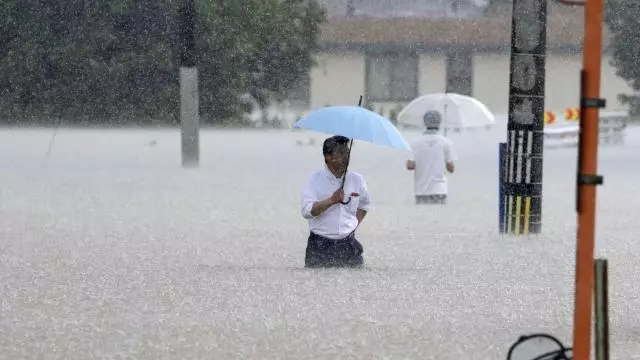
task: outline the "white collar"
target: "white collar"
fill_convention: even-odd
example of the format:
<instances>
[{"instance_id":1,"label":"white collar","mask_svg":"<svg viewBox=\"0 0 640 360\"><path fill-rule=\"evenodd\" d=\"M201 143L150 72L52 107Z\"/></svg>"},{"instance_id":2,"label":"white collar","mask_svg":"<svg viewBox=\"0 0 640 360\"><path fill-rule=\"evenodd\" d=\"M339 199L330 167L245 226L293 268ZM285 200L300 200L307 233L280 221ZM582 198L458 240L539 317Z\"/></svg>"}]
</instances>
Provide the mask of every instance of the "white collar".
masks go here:
<instances>
[{"instance_id":1,"label":"white collar","mask_svg":"<svg viewBox=\"0 0 640 360\"><path fill-rule=\"evenodd\" d=\"M325 163L324 170L325 174L332 184L333 183L340 182L342 181L342 177L336 177L326 165Z\"/></svg>"}]
</instances>

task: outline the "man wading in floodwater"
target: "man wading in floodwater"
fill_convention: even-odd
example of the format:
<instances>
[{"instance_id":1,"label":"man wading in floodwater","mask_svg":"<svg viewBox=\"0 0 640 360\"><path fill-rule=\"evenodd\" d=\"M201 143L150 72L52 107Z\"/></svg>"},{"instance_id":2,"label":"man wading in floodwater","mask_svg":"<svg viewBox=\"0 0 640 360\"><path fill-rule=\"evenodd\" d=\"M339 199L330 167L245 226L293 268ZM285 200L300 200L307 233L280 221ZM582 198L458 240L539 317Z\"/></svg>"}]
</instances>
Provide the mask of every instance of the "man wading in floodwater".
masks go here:
<instances>
[{"instance_id":1,"label":"man wading in floodwater","mask_svg":"<svg viewBox=\"0 0 640 360\"><path fill-rule=\"evenodd\" d=\"M453 173L455 169L454 162L456 158L452 142L444 136L438 134L441 124L441 116L439 112L435 111L428 111L423 118L426 129L424 136L418 141L412 145L413 155L413 159L407 160L406 165L407 170L414 171L414 188L416 204L446 204L448 190L448 186L446 172Z\"/></svg>"},{"instance_id":2,"label":"man wading in floodwater","mask_svg":"<svg viewBox=\"0 0 640 360\"><path fill-rule=\"evenodd\" d=\"M305 259L305 267L358 267L363 265L363 246L356 240L355 231L366 215L369 208L370 200L366 183L362 175L351 171L347 172L343 191L342 186L342 177L348 164L349 149L348 145L349 139L342 136L334 136L325 140L323 144L323 153L326 167L312 174L305 187L302 196L302 216L308 220L310 230ZM350 203L342 205L340 201L345 201L345 193L351 197Z\"/></svg>"}]
</instances>

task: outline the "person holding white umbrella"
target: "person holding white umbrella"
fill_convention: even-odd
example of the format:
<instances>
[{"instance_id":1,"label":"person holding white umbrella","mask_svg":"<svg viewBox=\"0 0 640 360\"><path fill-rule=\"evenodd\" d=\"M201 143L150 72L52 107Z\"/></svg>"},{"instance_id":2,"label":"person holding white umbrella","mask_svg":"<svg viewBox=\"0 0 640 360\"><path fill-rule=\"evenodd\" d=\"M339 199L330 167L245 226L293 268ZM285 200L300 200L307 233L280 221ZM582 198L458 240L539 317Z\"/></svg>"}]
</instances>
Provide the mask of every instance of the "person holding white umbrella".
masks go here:
<instances>
[{"instance_id":1,"label":"person holding white umbrella","mask_svg":"<svg viewBox=\"0 0 640 360\"><path fill-rule=\"evenodd\" d=\"M414 171L414 191L416 204L446 204L448 192L448 182L446 174L455 172L455 161L457 160L452 141L438 133L442 124L442 115L437 111L427 111L423 117L424 124L426 128L424 136L418 141L411 145L413 152L413 158L406 161L406 168L410 171Z\"/></svg>"},{"instance_id":2,"label":"person holding white umbrella","mask_svg":"<svg viewBox=\"0 0 640 360\"><path fill-rule=\"evenodd\" d=\"M495 117L488 107L476 99L471 97L454 93L447 92L445 93L436 93L424 95L411 101L398 115L398 123L406 127L421 128L423 125L422 117L428 111L438 111L443 117L441 127L444 135L447 136L447 129L454 129L459 130L473 128L485 128L490 126L495 123Z\"/></svg>"}]
</instances>

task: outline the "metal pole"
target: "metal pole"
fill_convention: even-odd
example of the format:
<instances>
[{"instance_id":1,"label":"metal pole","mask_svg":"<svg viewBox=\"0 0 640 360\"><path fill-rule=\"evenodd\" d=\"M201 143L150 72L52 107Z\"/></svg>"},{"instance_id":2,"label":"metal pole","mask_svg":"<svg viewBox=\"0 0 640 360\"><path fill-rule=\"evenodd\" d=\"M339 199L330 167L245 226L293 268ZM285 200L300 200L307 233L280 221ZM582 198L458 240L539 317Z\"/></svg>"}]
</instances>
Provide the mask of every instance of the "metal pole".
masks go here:
<instances>
[{"instance_id":1,"label":"metal pole","mask_svg":"<svg viewBox=\"0 0 640 360\"><path fill-rule=\"evenodd\" d=\"M576 254L576 275L573 352L574 360L590 360L593 283L593 260L595 240L596 185L602 184L602 177L597 174L598 126L598 118L599 108L605 105L604 100L600 99L600 85L602 44L603 0L589 0L585 3L584 20L585 28L583 52L583 69L581 73L581 110L579 152L577 182L578 191L577 202L578 224Z\"/></svg>"},{"instance_id":2,"label":"metal pole","mask_svg":"<svg viewBox=\"0 0 640 360\"><path fill-rule=\"evenodd\" d=\"M507 131L507 151L506 155L507 167L506 181L507 211L507 233L522 235L541 232L543 149L546 49L546 32L547 0L513 0L509 103L509 111Z\"/></svg>"},{"instance_id":3,"label":"metal pole","mask_svg":"<svg viewBox=\"0 0 640 360\"><path fill-rule=\"evenodd\" d=\"M180 10L180 17L181 21L180 28L181 53L180 60L180 100L181 139L182 167L199 167L199 104L198 81L198 73L196 65L195 29L196 15L196 4L195 0L185 0Z\"/></svg>"},{"instance_id":4,"label":"metal pole","mask_svg":"<svg viewBox=\"0 0 640 360\"><path fill-rule=\"evenodd\" d=\"M609 350L608 295L608 263L606 259L596 259L594 262L594 267L595 285L594 289L595 309L595 320L594 324L595 332L595 360L609 360Z\"/></svg>"}]
</instances>

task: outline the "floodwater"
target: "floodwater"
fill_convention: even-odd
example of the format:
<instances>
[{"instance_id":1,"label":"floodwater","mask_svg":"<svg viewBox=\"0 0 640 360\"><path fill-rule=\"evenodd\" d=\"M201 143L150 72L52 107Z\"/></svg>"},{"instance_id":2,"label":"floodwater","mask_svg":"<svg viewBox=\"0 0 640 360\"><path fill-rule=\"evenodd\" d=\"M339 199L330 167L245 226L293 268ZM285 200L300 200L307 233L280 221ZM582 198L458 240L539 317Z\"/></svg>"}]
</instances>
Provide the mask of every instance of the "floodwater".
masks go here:
<instances>
[{"instance_id":1,"label":"floodwater","mask_svg":"<svg viewBox=\"0 0 640 360\"><path fill-rule=\"evenodd\" d=\"M59 130L49 157L44 158L54 130L30 129L0 129L0 359L85 359L96 358L177 359L505 359L509 347L522 334L547 331L570 347L573 304L576 216L574 209L576 148L556 149L545 151L543 217L543 232L540 236L504 237L497 234L497 143L506 137L505 130L452 135L459 155L456 174L450 177L450 201L446 207L415 206L412 201L412 177L403 167L407 152L356 142L351 167L366 176L374 205L357 235L365 248L366 270L307 270L303 268L307 229L300 215L300 191L309 173L321 166L321 133L282 131L203 130L201 134L201 163L199 169L181 169L179 130ZM599 168L606 181L598 190L597 255L610 260L610 320L612 359L640 359L640 261L640 226L636 220L640 197L635 195L640 178L640 129L630 127L626 145L601 147Z\"/></svg>"}]
</instances>

